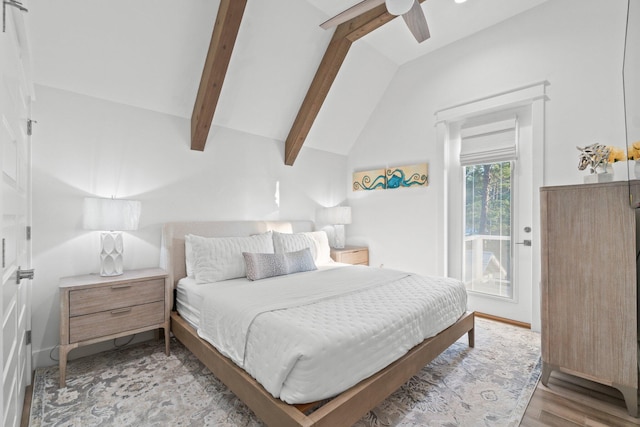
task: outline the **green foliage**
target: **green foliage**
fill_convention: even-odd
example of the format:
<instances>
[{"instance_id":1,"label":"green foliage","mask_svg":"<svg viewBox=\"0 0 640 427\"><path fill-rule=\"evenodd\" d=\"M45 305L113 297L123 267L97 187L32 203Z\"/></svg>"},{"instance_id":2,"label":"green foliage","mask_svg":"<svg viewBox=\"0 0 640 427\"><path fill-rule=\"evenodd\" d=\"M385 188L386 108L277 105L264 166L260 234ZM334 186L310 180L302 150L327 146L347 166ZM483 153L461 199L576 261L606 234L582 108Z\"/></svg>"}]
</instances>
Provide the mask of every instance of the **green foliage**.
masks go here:
<instances>
[{"instance_id":1,"label":"green foliage","mask_svg":"<svg viewBox=\"0 0 640 427\"><path fill-rule=\"evenodd\" d=\"M502 162L482 165L473 165L464 167L465 179L465 235L511 235L511 189L512 185L511 174L511 162Z\"/></svg>"}]
</instances>

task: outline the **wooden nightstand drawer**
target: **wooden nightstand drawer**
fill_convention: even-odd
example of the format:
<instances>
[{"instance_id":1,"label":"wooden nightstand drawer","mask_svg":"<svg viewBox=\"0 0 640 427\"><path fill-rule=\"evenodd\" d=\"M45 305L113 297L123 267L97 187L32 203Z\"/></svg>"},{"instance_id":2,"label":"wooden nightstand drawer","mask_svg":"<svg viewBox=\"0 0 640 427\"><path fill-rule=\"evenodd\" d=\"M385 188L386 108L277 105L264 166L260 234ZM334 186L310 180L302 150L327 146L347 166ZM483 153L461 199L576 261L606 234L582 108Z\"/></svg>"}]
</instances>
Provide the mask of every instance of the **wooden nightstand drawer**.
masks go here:
<instances>
[{"instance_id":1,"label":"wooden nightstand drawer","mask_svg":"<svg viewBox=\"0 0 640 427\"><path fill-rule=\"evenodd\" d=\"M369 261L369 255L368 248L364 247L348 247L341 249L331 248L331 257L337 262L356 265L368 265Z\"/></svg>"},{"instance_id":2,"label":"wooden nightstand drawer","mask_svg":"<svg viewBox=\"0 0 640 427\"><path fill-rule=\"evenodd\" d=\"M171 286L165 270L158 268L128 270L117 276L101 276L92 274L64 277L59 281L60 299L60 345L59 349L60 387L66 387L66 367L69 352L74 349L104 341L153 330L164 329L165 347L165 354L169 356L170 348L169 332L170 328Z\"/></svg>"},{"instance_id":3,"label":"wooden nightstand drawer","mask_svg":"<svg viewBox=\"0 0 640 427\"><path fill-rule=\"evenodd\" d=\"M70 292L69 309L71 317L128 307L145 303L164 300L165 286L165 278L157 279L139 282L116 284L94 288L74 290Z\"/></svg>"},{"instance_id":4,"label":"wooden nightstand drawer","mask_svg":"<svg viewBox=\"0 0 640 427\"><path fill-rule=\"evenodd\" d=\"M152 303L121 308L80 316L73 317L69 319L70 337L70 343L101 337L129 330L133 330L152 325L160 324L165 321L164 304L164 300Z\"/></svg>"},{"instance_id":5,"label":"wooden nightstand drawer","mask_svg":"<svg viewBox=\"0 0 640 427\"><path fill-rule=\"evenodd\" d=\"M341 262L351 264L368 264L368 252L361 250L357 251L346 252L341 255Z\"/></svg>"}]
</instances>

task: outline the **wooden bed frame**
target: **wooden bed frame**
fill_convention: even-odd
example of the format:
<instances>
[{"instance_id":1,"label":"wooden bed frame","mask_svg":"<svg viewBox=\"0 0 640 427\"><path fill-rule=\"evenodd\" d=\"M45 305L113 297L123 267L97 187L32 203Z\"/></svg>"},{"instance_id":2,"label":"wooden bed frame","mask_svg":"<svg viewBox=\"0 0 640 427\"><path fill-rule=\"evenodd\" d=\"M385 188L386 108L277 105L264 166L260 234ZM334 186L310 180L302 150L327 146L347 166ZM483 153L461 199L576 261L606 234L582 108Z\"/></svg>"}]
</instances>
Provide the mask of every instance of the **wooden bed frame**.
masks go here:
<instances>
[{"instance_id":1,"label":"wooden bed frame","mask_svg":"<svg viewBox=\"0 0 640 427\"><path fill-rule=\"evenodd\" d=\"M470 347L474 347L474 312L466 312L457 322L434 337L425 340L392 364L323 404L290 405L274 397L246 372L197 335L196 331L176 312L171 313L171 330L176 338L182 343L267 425L281 427L306 426L329 427L350 426L394 392L425 366L466 333L468 337ZM271 230L286 232L312 231L313 223L309 221L224 221L216 222L166 223L163 228L162 267L166 269L175 288L179 279L186 276L184 236L189 233L207 237L246 236Z\"/></svg>"}]
</instances>

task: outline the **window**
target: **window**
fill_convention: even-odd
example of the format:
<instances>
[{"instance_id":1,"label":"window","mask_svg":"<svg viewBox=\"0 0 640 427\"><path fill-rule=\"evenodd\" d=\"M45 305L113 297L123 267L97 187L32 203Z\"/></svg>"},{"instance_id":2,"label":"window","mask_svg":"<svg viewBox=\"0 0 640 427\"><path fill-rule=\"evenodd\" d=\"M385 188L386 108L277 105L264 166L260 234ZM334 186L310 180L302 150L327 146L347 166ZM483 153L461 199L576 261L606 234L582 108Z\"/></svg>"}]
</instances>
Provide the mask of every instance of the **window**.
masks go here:
<instances>
[{"instance_id":1,"label":"window","mask_svg":"<svg viewBox=\"0 0 640 427\"><path fill-rule=\"evenodd\" d=\"M463 278L468 290L509 298L513 298L512 275L511 239L512 173L512 161L499 162L464 166L464 229Z\"/></svg>"}]
</instances>

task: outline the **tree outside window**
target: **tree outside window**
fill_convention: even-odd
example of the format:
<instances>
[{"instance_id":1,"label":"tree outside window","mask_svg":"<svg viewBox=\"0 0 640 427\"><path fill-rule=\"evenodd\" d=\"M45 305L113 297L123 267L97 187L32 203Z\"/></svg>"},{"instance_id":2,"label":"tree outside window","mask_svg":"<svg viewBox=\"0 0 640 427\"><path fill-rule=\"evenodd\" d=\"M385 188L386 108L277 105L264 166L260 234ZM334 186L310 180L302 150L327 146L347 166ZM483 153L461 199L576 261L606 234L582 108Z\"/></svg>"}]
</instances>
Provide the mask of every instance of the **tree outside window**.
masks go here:
<instances>
[{"instance_id":1,"label":"tree outside window","mask_svg":"<svg viewBox=\"0 0 640 427\"><path fill-rule=\"evenodd\" d=\"M508 161L486 164L472 165L464 167L465 179L465 232L464 277L469 289L508 297L512 297L511 276L511 221L512 187L512 163Z\"/></svg>"}]
</instances>

